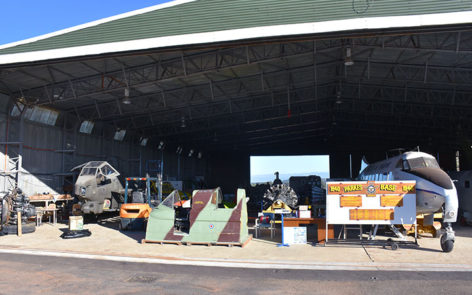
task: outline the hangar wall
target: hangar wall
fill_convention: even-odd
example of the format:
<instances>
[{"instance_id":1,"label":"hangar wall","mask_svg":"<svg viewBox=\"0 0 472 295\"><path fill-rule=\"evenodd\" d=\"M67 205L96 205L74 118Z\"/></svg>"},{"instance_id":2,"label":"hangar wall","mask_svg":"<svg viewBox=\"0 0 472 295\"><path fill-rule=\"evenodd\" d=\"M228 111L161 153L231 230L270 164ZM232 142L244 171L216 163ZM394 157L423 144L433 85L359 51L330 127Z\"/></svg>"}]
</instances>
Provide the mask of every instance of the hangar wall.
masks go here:
<instances>
[{"instance_id":1,"label":"hangar wall","mask_svg":"<svg viewBox=\"0 0 472 295\"><path fill-rule=\"evenodd\" d=\"M212 154L208 164L209 168L209 180L207 184L211 188L221 187L224 194L235 194L237 188L247 188L250 184L250 161L249 154L239 151L228 151L226 152L214 153Z\"/></svg>"},{"instance_id":2,"label":"hangar wall","mask_svg":"<svg viewBox=\"0 0 472 295\"><path fill-rule=\"evenodd\" d=\"M78 120L70 117L62 119L63 127L49 126L43 124L9 116L8 97L0 94L0 142L14 142L6 147L5 143L0 145L1 172L10 171L14 168L11 159L22 155L22 168L18 181L18 185L28 195L47 193L59 194L64 192L64 187L70 186L74 179L70 169L90 160L104 160L109 162L124 176L141 176L145 174L147 160L157 160L164 159L164 179L173 180L182 180L190 186L193 176L198 175L206 177L206 159L190 158L186 155L176 155L173 150L159 151L155 145L149 144L144 148L131 135L129 140L121 142L115 140L110 136L105 135L105 126L96 134L83 134L78 131ZM11 188L13 183L8 176L0 175L0 191L6 191Z\"/></svg>"}]
</instances>

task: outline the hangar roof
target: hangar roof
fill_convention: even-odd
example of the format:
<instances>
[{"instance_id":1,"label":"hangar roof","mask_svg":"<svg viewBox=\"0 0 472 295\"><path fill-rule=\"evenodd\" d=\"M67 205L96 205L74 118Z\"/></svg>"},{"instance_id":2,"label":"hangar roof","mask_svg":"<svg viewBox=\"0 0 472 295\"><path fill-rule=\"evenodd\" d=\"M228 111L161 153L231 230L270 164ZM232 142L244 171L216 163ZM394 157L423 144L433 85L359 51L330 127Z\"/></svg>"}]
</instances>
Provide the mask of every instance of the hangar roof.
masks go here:
<instances>
[{"instance_id":1,"label":"hangar roof","mask_svg":"<svg viewBox=\"0 0 472 295\"><path fill-rule=\"evenodd\" d=\"M472 19L472 1L410 0L395 1L387 0L313 0L305 1L267 0L250 1L240 0L178 0L92 22L35 38L0 46L0 64L6 64L67 57L167 47L268 37L298 35L351 30L425 26L436 25L467 23Z\"/></svg>"}]
</instances>

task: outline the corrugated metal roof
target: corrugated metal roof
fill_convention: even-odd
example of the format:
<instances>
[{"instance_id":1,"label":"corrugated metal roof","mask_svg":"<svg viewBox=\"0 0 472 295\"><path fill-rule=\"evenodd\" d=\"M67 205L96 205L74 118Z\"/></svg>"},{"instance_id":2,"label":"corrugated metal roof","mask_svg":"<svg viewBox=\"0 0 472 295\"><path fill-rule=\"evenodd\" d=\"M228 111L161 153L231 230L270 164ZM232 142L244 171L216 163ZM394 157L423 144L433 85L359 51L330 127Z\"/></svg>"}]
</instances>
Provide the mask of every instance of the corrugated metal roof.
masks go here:
<instances>
[{"instance_id":1,"label":"corrugated metal roof","mask_svg":"<svg viewBox=\"0 0 472 295\"><path fill-rule=\"evenodd\" d=\"M368 0L256 0L198 0L114 20L28 43L0 49L0 55L29 52L126 41L220 31L257 27L320 22L326 21L389 16L402 16L467 11L472 11L472 1L458 0L401 0L397 1L387 0L372 1Z\"/></svg>"}]
</instances>

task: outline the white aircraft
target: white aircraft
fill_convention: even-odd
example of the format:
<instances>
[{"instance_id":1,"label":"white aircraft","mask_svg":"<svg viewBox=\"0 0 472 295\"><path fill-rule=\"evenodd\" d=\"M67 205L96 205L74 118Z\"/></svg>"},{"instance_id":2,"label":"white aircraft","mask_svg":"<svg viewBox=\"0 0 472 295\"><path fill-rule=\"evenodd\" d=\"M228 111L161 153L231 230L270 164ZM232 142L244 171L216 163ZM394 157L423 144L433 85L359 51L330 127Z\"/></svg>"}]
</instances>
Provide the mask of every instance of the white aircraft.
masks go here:
<instances>
[{"instance_id":1,"label":"white aircraft","mask_svg":"<svg viewBox=\"0 0 472 295\"><path fill-rule=\"evenodd\" d=\"M439 166L435 158L431 155L421 152L406 152L402 154L385 160L368 165L363 163L359 177L362 180L383 181L416 180L416 206L417 214L425 214L424 225L432 225L434 217L434 213L443 210L443 222L446 232L441 237L441 246L444 252L451 252L454 246L455 236L451 223L457 221L458 201L457 192L451 179Z\"/></svg>"}]
</instances>

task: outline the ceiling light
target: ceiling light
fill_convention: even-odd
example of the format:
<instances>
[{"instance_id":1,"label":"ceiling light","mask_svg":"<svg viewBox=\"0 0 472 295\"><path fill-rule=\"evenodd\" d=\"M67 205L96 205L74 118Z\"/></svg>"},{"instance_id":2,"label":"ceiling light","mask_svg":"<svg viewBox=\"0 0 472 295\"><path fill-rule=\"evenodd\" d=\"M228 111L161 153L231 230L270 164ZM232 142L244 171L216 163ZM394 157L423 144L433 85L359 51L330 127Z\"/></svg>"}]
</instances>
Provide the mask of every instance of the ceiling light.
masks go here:
<instances>
[{"instance_id":1,"label":"ceiling light","mask_svg":"<svg viewBox=\"0 0 472 295\"><path fill-rule=\"evenodd\" d=\"M186 123L185 118L183 115L181 118L181 128L185 128L186 127Z\"/></svg>"},{"instance_id":2,"label":"ceiling light","mask_svg":"<svg viewBox=\"0 0 472 295\"><path fill-rule=\"evenodd\" d=\"M197 158L200 159L202 158L202 152L200 152L197 154Z\"/></svg>"},{"instance_id":3,"label":"ceiling light","mask_svg":"<svg viewBox=\"0 0 472 295\"><path fill-rule=\"evenodd\" d=\"M164 144L165 145L163 141L160 141L159 146L158 144L158 149L161 150L165 149L164 148Z\"/></svg>"},{"instance_id":4,"label":"ceiling light","mask_svg":"<svg viewBox=\"0 0 472 295\"><path fill-rule=\"evenodd\" d=\"M188 157L192 157L192 156L194 152L194 151L192 148L189 152Z\"/></svg>"},{"instance_id":5,"label":"ceiling light","mask_svg":"<svg viewBox=\"0 0 472 295\"><path fill-rule=\"evenodd\" d=\"M131 104L131 101L129 95L130 97L130 93L129 88L125 88L124 91L124 97L122 101L123 104L127 104L127 105Z\"/></svg>"},{"instance_id":6,"label":"ceiling light","mask_svg":"<svg viewBox=\"0 0 472 295\"><path fill-rule=\"evenodd\" d=\"M344 61L345 66L351 66L355 63L354 62L352 59L351 52L351 48L349 47L346 48L346 52L345 63Z\"/></svg>"},{"instance_id":7,"label":"ceiling light","mask_svg":"<svg viewBox=\"0 0 472 295\"><path fill-rule=\"evenodd\" d=\"M180 155L182 153L183 149L181 146L178 146L176 152L176 154Z\"/></svg>"},{"instance_id":8,"label":"ceiling light","mask_svg":"<svg viewBox=\"0 0 472 295\"><path fill-rule=\"evenodd\" d=\"M337 91L336 98L336 99L335 103L337 104L341 104L342 102L341 98L342 94L341 96L341 91Z\"/></svg>"},{"instance_id":9,"label":"ceiling light","mask_svg":"<svg viewBox=\"0 0 472 295\"><path fill-rule=\"evenodd\" d=\"M148 138L141 137L140 140L140 145L142 146L146 146L148 141Z\"/></svg>"}]
</instances>

